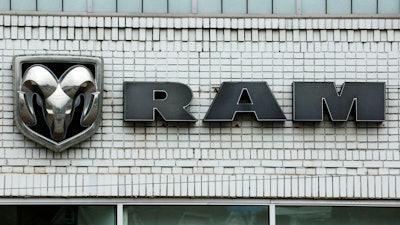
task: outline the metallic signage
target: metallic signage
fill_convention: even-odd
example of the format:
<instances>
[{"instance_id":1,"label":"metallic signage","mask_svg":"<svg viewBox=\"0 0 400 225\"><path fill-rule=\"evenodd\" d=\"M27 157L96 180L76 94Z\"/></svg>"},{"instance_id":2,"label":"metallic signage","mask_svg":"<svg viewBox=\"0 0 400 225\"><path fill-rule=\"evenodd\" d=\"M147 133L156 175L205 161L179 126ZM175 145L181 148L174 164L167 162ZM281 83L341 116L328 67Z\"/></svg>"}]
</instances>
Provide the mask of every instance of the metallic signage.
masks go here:
<instances>
[{"instance_id":1,"label":"metallic signage","mask_svg":"<svg viewBox=\"0 0 400 225\"><path fill-rule=\"evenodd\" d=\"M194 122L197 120L184 108L188 106L192 98L192 91L188 86L180 83L162 82L124 82L124 121L154 121L156 111L166 121L171 121Z\"/></svg>"},{"instance_id":2,"label":"metallic signage","mask_svg":"<svg viewBox=\"0 0 400 225\"><path fill-rule=\"evenodd\" d=\"M103 62L99 57L61 56L15 56L13 63L14 74L15 114L15 122L17 126L24 135L49 149L59 152L86 139L95 133L101 122L103 86ZM322 121L324 116L324 106L332 121L347 121L351 112L354 112L356 121L369 122L381 122L385 120L385 82L346 82L338 93L334 82L293 82L293 121ZM185 84L174 82L124 82L124 121L155 121L157 112L166 121L189 122L198 121L187 109L192 99L192 90ZM214 122L233 121L238 113L249 113L254 115L257 121L285 121L286 117L266 82L223 82L205 116L203 122Z\"/></svg>"},{"instance_id":3,"label":"metallic signage","mask_svg":"<svg viewBox=\"0 0 400 225\"><path fill-rule=\"evenodd\" d=\"M332 121L347 121L352 110L354 107L354 112L356 121L365 122L381 122L385 120L385 83L379 82L348 82L344 83L339 94L336 90L335 84L332 82L293 82L293 121L322 121L323 119L324 110L323 109L325 104L328 113Z\"/></svg>"},{"instance_id":4,"label":"metallic signage","mask_svg":"<svg viewBox=\"0 0 400 225\"><path fill-rule=\"evenodd\" d=\"M322 121L324 113L324 104L332 121L347 121L353 108L356 121L365 122L381 122L385 120L385 82L345 82L339 94L336 90L335 84L331 82L293 82L293 121ZM144 82L126 82L124 86L124 121L154 121L157 110L165 121L196 121L192 115L185 109L190 103L192 96L192 90L184 84L163 82L159 83L155 82L150 83ZM250 113L255 115L257 121L269 121L274 122L285 121L286 118L266 82L223 82L204 118L204 122L214 122L233 121L237 113Z\"/></svg>"},{"instance_id":5,"label":"metallic signage","mask_svg":"<svg viewBox=\"0 0 400 225\"><path fill-rule=\"evenodd\" d=\"M215 98L204 119L205 122L220 121L233 121L237 113L253 113L258 121L285 121L286 118L266 82L223 82L216 97Z\"/></svg>"},{"instance_id":6,"label":"metallic signage","mask_svg":"<svg viewBox=\"0 0 400 225\"><path fill-rule=\"evenodd\" d=\"M15 122L17 126L25 136L48 148L58 152L78 143L92 135L100 125L101 117L103 82L103 64L101 59L92 57L66 56L15 56L13 65L14 71L15 114Z\"/></svg>"}]
</instances>

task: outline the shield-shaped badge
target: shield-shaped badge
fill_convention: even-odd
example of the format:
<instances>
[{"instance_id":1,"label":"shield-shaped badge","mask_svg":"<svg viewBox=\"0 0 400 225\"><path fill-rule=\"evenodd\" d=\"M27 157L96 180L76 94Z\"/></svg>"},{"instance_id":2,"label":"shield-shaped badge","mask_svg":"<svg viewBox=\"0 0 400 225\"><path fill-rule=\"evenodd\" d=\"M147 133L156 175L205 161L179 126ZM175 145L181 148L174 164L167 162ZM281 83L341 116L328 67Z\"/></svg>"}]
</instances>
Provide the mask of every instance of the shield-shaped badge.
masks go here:
<instances>
[{"instance_id":1,"label":"shield-shaped badge","mask_svg":"<svg viewBox=\"0 0 400 225\"><path fill-rule=\"evenodd\" d=\"M54 151L59 152L86 139L92 135L100 125L102 110L103 74L103 63L100 58L75 56L52 56L16 56L13 63L14 75L15 98L14 102L15 108L15 123L24 135L38 143Z\"/></svg>"}]
</instances>

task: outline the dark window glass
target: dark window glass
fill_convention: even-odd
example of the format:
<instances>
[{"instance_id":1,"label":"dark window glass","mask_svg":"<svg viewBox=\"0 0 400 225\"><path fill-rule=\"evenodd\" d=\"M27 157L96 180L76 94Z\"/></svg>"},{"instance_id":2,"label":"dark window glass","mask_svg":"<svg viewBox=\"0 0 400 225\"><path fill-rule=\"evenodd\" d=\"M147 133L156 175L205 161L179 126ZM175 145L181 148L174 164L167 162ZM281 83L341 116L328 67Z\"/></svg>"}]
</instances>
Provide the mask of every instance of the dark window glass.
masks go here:
<instances>
[{"instance_id":1,"label":"dark window glass","mask_svg":"<svg viewBox=\"0 0 400 225\"><path fill-rule=\"evenodd\" d=\"M0 206L0 216L2 225L116 225L116 215L114 206L79 206L71 205L67 206L53 205L39 205L35 206L31 205L25 205L21 206Z\"/></svg>"},{"instance_id":2,"label":"dark window glass","mask_svg":"<svg viewBox=\"0 0 400 225\"><path fill-rule=\"evenodd\" d=\"M400 208L389 208L367 207L324 207L302 206L276 206L276 225L290 225L294 224L299 225L384 225L398 225L400 221Z\"/></svg>"},{"instance_id":3,"label":"dark window glass","mask_svg":"<svg viewBox=\"0 0 400 225\"><path fill-rule=\"evenodd\" d=\"M124 224L129 225L223 225L269 225L268 206L126 206L124 209Z\"/></svg>"}]
</instances>

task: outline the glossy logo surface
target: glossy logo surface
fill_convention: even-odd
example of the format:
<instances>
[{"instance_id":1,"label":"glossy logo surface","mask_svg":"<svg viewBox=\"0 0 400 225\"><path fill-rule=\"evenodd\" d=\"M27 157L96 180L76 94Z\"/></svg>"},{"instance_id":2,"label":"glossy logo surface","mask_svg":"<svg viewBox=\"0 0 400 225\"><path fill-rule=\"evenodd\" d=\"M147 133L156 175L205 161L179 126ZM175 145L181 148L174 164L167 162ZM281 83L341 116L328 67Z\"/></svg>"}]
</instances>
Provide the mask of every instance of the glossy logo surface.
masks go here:
<instances>
[{"instance_id":1,"label":"glossy logo surface","mask_svg":"<svg viewBox=\"0 0 400 225\"><path fill-rule=\"evenodd\" d=\"M15 106L15 120L16 124L24 135L54 151L61 151L84 140L94 133L100 124L101 117L103 82L103 65L101 59L90 57L68 56L16 56L14 60Z\"/></svg>"}]
</instances>

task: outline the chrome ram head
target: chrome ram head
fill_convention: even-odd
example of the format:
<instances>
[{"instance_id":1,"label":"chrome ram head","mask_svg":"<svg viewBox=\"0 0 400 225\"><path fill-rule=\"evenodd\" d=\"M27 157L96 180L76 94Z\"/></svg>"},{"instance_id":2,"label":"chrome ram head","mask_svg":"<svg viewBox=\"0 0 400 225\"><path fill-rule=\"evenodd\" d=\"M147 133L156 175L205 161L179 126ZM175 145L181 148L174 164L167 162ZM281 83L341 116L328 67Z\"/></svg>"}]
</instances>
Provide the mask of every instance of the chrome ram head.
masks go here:
<instances>
[{"instance_id":1,"label":"chrome ram head","mask_svg":"<svg viewBox=\"0 0 400 225\"><path fill-rule=\"evenodd\" d=\"M82 114L80 118L80 125L86 127L90 126L96 119L97 113L99 109L97 100L99 93L97 90L96 82L90 70L84 66L80 65L73 66L62 75L59 79L45 66L38 64L30 67L26 70L22 78L20 91L18 92L19 98L20 117L25 124L29 126L33 126L37 124L37 119L34 108L34 96L36 96L36 101L41 108L47 125L50 131L51 138L56 141L61 141L66 138L67 130L70 125L74 115L75 108L80 104L83 96L83 107Z\"/></svg>"}]
</instances>

